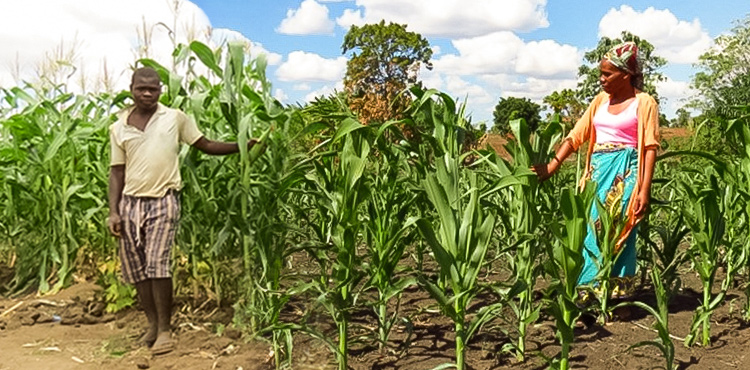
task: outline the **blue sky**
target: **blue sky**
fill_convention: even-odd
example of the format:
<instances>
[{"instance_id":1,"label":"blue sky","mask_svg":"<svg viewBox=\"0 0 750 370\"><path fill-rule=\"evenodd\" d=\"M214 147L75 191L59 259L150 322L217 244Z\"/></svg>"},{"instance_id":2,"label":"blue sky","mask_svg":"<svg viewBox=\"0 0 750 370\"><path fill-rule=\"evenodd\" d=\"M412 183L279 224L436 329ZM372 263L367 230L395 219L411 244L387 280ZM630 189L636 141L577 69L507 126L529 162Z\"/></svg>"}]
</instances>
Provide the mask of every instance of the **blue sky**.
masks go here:
<instances>
[{"instance_id":1,"label":"blue sky","mask_svg":"<svg viewBox=\"0 0 750 370\"><path fill-rule=\"evenodd\" d=\"M421 33L434 46L433 71L423 70L420 75L426 86L437 88L467 102L475 123L491 120L493 107L502 96L527 97L537 102L555 90L575 87L577 70L584 52L594 47L601 36L617 36L624 28L656 45L656 53L670 61L663 72L669 79L658 86L659 94L666 98L661 110L671 117L690 94L689 84L696 58L711 45L714 38L732 27L732 22L750 14L750 0L697 1L626 1L466 0L217 0L132 0L127 2L112 0L0 0L0 45L0 86L6 87L22 80L33 80L49 60L66 56L75 67L53 69L59 77L88 91L127 84L127 65L144 54L167 63L172 46L166 27L175 28L177 40L202 39L217 46L224 39L242 39L250 44L253 53L267 53L270 63L268 73L278 98L287 103L302 102L340 87L346 60L341 54L341 42L350 25L384 20L407 24L409 30ZM149 49L142 48L143 38L135 29L151 30ZM101 77L105 69L110 82ZM37 9L48 9L42 15Z\"/></svg>"}]
</instances>

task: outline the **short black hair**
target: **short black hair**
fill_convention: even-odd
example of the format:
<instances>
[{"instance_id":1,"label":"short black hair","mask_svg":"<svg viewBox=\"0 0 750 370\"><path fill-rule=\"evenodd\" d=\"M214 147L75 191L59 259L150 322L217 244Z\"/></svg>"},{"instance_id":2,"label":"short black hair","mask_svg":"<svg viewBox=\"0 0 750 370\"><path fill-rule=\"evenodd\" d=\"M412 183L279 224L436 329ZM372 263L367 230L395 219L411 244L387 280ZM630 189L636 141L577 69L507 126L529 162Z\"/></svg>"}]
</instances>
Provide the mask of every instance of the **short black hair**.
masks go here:
<instances>
[{"instance_id":1,"label":"short black hair","mask_svg":"<svg viewBox=\"0 0 750 370\"><path fill-rule=\"evenodd\" d=\"M145 79L155 78L161 82L158 74L153 68L149 67L142 67L135 70L132 76L131 83L131 84L135 82L136 77L147 78Z\"/></svg>"}]
</instances>

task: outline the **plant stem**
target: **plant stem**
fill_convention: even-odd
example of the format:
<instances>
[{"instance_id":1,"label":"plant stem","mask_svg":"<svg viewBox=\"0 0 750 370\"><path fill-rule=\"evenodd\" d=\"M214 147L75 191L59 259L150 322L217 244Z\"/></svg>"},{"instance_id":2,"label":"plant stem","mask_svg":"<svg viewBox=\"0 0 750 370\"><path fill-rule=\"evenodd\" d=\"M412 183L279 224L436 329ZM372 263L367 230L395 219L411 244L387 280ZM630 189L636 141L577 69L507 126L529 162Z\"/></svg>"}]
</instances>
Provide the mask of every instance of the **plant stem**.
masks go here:
<instances>
[{"instance_id":1,"label":"plant stem","mask_svg":"<svg viewBox=\"0 0 750 370\"><path fill-rule=\"evenodd\" d=\"M383 292L379 293L378 314L378 319L380 322L378 326L378 332L379 340L378 347L381 351L385 346L387 339L388 334L386 326L388 321L387 316L387 308Z\"/></svg>"},{"instance_id":2,"label":"plant stem","mask_svg":"<svg viewBox=\"0 0 750 370\"><path fill-rule=\"evenodd\" d=\"M348 348L347 337L347 333L348 321L345 315L342 314L340 318L338 323L339 337L339 346L337 354L338 360L338 365L339 370L348 370L347 361Z\"/></svg>"},{"instance_id":3,"label":"plant stem","mask_svg":"<svg viewBox=\"0 0 750 370\"><path fill-rule=\"evenodd\" d=\"M711 291L711 281L704 282L703 297L703 306L704 312L708 313L710 309ZM710 339L710 315L703 321L703 346L705 347L709 345Z\"/></svg>"},{"instance_id":4,"label":"plant stem","mask_svg":"<svg viewBox=\"0 0 750 370\"><path fill-rule=\"evenodd\" d=\"M456 321L455 325L455 329L456 353L456 366L458 370L464 370L465 366L465 362L464 357L465 353L465 338L464 321L462 317L461 319Z\"/></svg>"}]
</instances>

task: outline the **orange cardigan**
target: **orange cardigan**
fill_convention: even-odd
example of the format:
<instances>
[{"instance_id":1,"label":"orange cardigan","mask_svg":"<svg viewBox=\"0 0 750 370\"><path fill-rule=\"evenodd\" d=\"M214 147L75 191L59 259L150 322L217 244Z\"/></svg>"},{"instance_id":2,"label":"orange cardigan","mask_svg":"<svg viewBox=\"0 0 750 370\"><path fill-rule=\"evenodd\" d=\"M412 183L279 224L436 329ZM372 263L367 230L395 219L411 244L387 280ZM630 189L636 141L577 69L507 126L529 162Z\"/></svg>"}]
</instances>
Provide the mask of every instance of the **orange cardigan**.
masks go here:
<instances>
[{"instance_id":1,"label":"orange cardigan","mask_svg":"<svg viewBox=\"0 0 750 370\"><path fill-rule=\"evenodd\" d=\"M627 221L616 247L616 251L624 243L633 227L639 222L641 218L636 218L634 206L645 172L644 165L645 149L660 146L658 103L651 96L644 92L640 92L635 95L638 102L637 112L638 126L637 134L638 138L638 163L637 180L629 204L626 213ZM596 131L593 125L593 119L597 110L610 95L605 92L601 92L594 99L588 107L584 114L578 121L566 138L576 151L584 142L589 141L584 174L579 184L582 188L591 173L591 158L596 140Z\"/></svg>"}]
</instances>

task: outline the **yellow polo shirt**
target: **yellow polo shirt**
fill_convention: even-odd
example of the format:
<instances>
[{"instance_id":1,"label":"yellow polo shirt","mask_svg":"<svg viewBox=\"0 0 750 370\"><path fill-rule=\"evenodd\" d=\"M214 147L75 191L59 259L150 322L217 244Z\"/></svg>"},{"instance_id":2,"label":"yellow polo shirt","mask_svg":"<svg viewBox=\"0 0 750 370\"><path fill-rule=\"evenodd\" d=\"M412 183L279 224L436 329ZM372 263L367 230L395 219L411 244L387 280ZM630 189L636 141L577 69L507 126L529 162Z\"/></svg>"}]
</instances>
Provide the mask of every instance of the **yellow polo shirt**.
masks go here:
<instances>
[{"instance_id":1,"label":"yellow polo shirt","mask_svg":"<svg viewBox=\"0 0 750 370\"><path fill-rule=\"evenodd\" d=\"M179 190L181 186L181 178L179 168L179 152L181 142L191 145L203 136L195 122L182 112L159 104L156 111L148 122L143 131L127 124L127 119L134 107L122 110L117 114L118 120L110 126L111 166L118 165L125 165L125 182L122 194L139 197L163 197L170 189Z\"/></svg>"}]
</instances>

